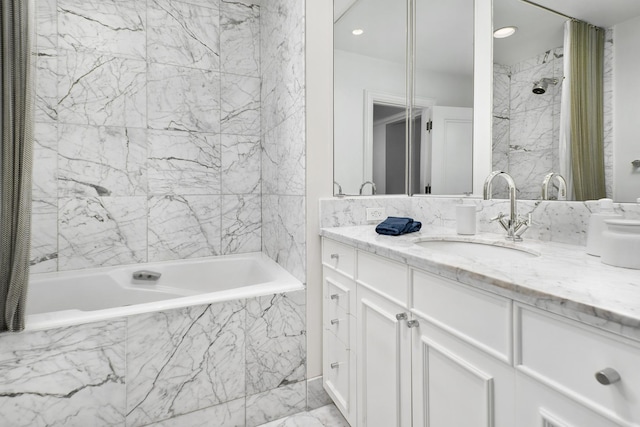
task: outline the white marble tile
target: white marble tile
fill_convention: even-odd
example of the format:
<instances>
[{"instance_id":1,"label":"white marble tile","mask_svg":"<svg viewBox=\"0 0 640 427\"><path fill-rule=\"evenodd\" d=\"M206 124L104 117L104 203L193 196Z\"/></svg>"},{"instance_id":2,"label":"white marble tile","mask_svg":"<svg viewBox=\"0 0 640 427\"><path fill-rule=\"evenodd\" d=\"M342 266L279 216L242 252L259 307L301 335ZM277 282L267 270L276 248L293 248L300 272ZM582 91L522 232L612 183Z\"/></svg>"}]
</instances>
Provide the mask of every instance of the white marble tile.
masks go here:
<instances>
[{"instance_id":1,"label":"white marble tile","mask_svg":"<svg viewBox=\"0 0 640 427\"><path fill-rule=\"evenodd\" d=\"M553 164L553 149L542 149L544 150L526 151L512 151L509 156L509 173L515 181L517 189L517 195L518 199L533 200L541 199L541 190L544 177L552 170Z\"/></svg>"},{"instance_id":2,"label":"white marble tile","mask_svg":"<svg viewBox=\"0 0 640 427\"><path fill-rule=\"evenodd\" d=\"M331 227L355 225L367 224L366 217L366 207L384 207L386 216L409 216L413 214L417 219L427 221L428 215L424 215L414 212L413 205L414 201L423 200L427 201L431 198L409 197L405 196L389 197L363 197L320 199L321 212L320 227Z\"/></svg>"},{"instance_id":3,"label":"white marble tile","mask_svg":"<svg viewBox=\"0 0 640 427\"><path fill-rule=\"evenodd\" d=\"M221 190L222 194L261 194L261 146L259 137L232 135L221 135L221 162L222 166L221 181Z\"/></svg>"},{"instance_id":4,"label":"white marble tile","mask_svg":"<svg viewBox=\"0 0 640 427\"><path fill-rule=\"evenodd\" d=\"M0 337L0 376L2 383L0 394L0 426L120 426L124 425L125 400L125 320L106 321L36 332L29 331L18 334L5 334Z\"/></svg>"},{"instance_id":5,"label":"white marble tile","mask_svg":"<svg viewBox=\"0 0 640 427\"><path fill-rule=\"evenodd\" d=\"M46 54L38 55L35 61L36 66L35 70L36 74L35 83L35 121L41 123L56 121L58 117L58 59L55 53L50 55Z\"/></svg>"},{"instance_id":6,"label":"white marble tile","mask_svg":"<svg viewBox=\"0 0 640 427\"><path fill-rule=\"evenodd\" d=\"M147 191L147 129L60 124L58 135L59 140L58 153L58 193L59 197L82 196L128 196L145 195Z\"/></svg>"},{"instance_id":7,"label":"white marble tile","mask_svg":"<svg viewBox=\"0 0 640 427\"><path fill-rule=\"evenodd\" d=\"M277 260L278 254L278 207L279 195L262 194L262 225L261 229L262 233L262 251L272 259Z\"/></svg>"},{"instance_id":8,"label":"white marble tile","mask_svg":"<svg viewBox=\"0 0 640 427\"><path fill-rule=\"evenodd\" d=\"M170 0L148 0L148 14L147 57L149 61L154 62L197 68L207 70L218 70L220 66L219 12L217 8L203 7L188 3Z\"/></svg>"},{"instance_id":9,"label":"white marble tile","mask_svg":"<svg viewBox=\"0 0 640 427\"><path fill-rule=\"evenodd\" d=\"M275 0L261 4L260 32L261 36L261 61L262 83L261 97L263 110L262 123L262 131L265 132L274 128L293 113L304 109L304 87L305 64L304 60L305 38L305 30L304 3L296 0Z\"/></svg>"},{"instance_id":10,"label":"white marble tile","mask_svg":"<svg viewBox=\"0 0 640 427\"><path fill-rule=\"evenodd\" d=\"M260 78L243 76L224 73L221 76L221 108L220 129L221 133L260 136Z\"/></svg>"},{"instance_id":11,"label":"white marble tile","mask_svg":"<svg viewBox=\"0 0 640 427\"><path fill-rule=\"evenodd\" d=\"M145 262L147 258L147 241L146 236L147 220L146 197L130 197L104 198L94 197L92 198L60 198L58 205L58 218L59 270L66 270Z\"/></svg>"},{"instance_id":12,"label":"white marble tile","mask_svg":"<svg viewBox=\"0 0 640 427\"><path fill-rule=\"evenodd\" d=\"M127 426L140 426L237 399L244 395L244 332L245 308L242 301L238 300L210 305L189 307L128 317L127 336Z\"/></svg>"},{"instance_id":13,"label":"white marble tile","mask_svg":"<svg viewBox=\"0 0 640 427\"><path fill-rule=\"evenodd\" d=\"M298 413L281 419L264 424L258 427L351 427L333 404L328 404L324 406L311 411Z\"/></svg>"},{"instance_id":14,"label":"white marble tile","mask_svg":"<svg viewBox=\"0 0 640 427\"><path fill-rule=\"evenodd\" d=\"M605 170L605 184L607 197L612 198L613 192L613 166L614 162L613 155L613 139L614 135L613 122L613 77L614 35L612 29L607 29L605 37L605 49L603 79L603 106L604 146Z\"/></svg>"},{"instance_id":15,"label":"white marble tile","mask_svg":"<svg viewBox=\"0 0 640 427\"><path fill-rule=\"evenodd\" d=\"M247 397L246 406L246 427L253 427L290 415L304 411L306 402L306 388L304 380L296 383L283 386L276 389Z\"/></svg>"},{"instance_id":16,"label":"white marble tile","mask_svg":"<svg viewBox=\"0 0 640 427\"><path fill-rule=\"evenodd\" d=\"M323 384L323 378L324 377L320 376L315 378L307 380L307 410L310 411L323 407L332 403L331 397L327 393L324 389Z\"/></svg>"},{"instance_id":17,"label":"white marble tile","mask_svg":"<svg viewBox=\"0 0 640 427\"><path fill-rule=\"evenodd\" d=\"M275 136L278 147L278 181L277 192L281 195L296 195L303 196L306 191L305 171L306 169L306 153L304 112L300 110L287 119L277 127Z\"/></svg>"},{"instance_id":18,"label":"white marble tile","mask_svg":"<svg viewBox=\"0 0 640 427\"><path fill-rule=\"evenodd\" d=\"M221 203L220 196L150 196L149 201L149 218L148 243L149 261L159 261L175 259L182 259L218 255L220 254L220 215Z\"/></svg>"},{"instance_id":19,"label":"white marble tile","mask_svg":"<svg viewBox=\"0 0 640 427\"><path fill-rule=\"evenodd\" d=\"M245 2L222 0L220 6L220 42L221 70L226 73L260 77L260 6L251 2Z\"/></svg>"},{"instance_id":20,"label":"white marble tile","mask_svg":"<svg viewBox=\"0 0 640 427\"><path fill-rule=\"evenodd\" d=\"M295 277L303 283L306 283L306 209L304 196L279 196L277 215L278 251L277 260L278 264L282 266Z\"/></svg>"},{"instance_id":21,"label":"white marble tile","mask_svg":"<svg viewBox=\"0 0 640 427\"><path fill-rule=\"evenodd\" d=\"M68 123L113 126L146 127L147 112L146 91L146 62L101 55L79 53L64 51L58 58L58 117L61 122Z\"/></svg>"},{"instance_id":22,"label":"white marble tile","mask_svg":"<svg viewBox=\"0 0 640 427\"><path fill-rule=\"evenodd\" d=\"M219 9L220 7L220 0L177 0L175 1L180 1L198 6Z\"/></svg>"},{"instance_id":23,"label":"white marble tile","mask_svg":"<svg viewBox=\"0 0 640 427\"><path fill-rule=\"evenodd\" d=\"M510 147L511 151L541 150L550 149L553 144L553 106L549 105L548 107L511 114L509 134L510 136Z\"/></svg>"},{"instance_id":24,"label":"white marble tile","mask_svg":"<svg viewBox=\"0 0 640 427\"><path fill-rule=\"evenodd\" d=\"M146 15L146 3L135 0L103 1L95 0L57 0L58 18L59 48L67 50L84 51L126 56L144 60L146 52L146 33L145 29Z\"/></svg>"},{"instance_id":25,"label":"white marble tile","mask_svg":"<svg viewBox=\"0 0 640 427\"><path fill-rule=\"evenodd\" d=\"M32 198L46 198L57 197L57 186L58 166L57 157L58 143L57 132L58 126L53 122L43 123L38 121L34 126L33 170L33 177Z\"/></svg>"},{"instance_id":26,"label":"white marble tile","mask_svg":"<svg viewBox=\"0 0 640 427\"><path fill-rule=\"evenodd\" d=\"M32 203L31 245L30 262L30 273L37 273L57 271L58 252L57 237L58 239L57 226L57 219L58 211L56 198L50 198L46 199L34 199Z\"/></svg>"},{"instance_id":27,"label":"white marble tile","mask_svg":"<svg viewBox=\"0 0 640 427\"><path fill-rule=\"evenodd\" d=\"M57 42L58 33L57 28L57 0L35 0L36 14L36 48L39 55L55 55L57 50L58 43Z\"/></svg>"},{"instance_id":28,"label":"white marble tile","mask_svg":"<svg viewBox=\"0 0 640 427\"><path fill-rule=\"evenodd\" d=\"M221 254L234 254L252 252L259 252L261 249L261 195L222 195L222 219Z\"/></svg>"},{"instance_id":29,"label":"white marble tile","mask_svg":"<svg viewBox=\"0 0 640 427\"><path fill-rule=\"evenodd\" d=\"M550 218L551 226L551 234L553 241L563 243L577 245L586 245L586 238L590 212L586 205L582 202L549 202L546 211Z\"/></svg>"},{"instance_id":30,"label":"white marble tile","mask_svg":"<svg viewBox=\"0 0 640 427\"><path fill-rule=\"evenodd\" d=\"M492 170L501 170L505 171L508 170L509 142L509 137L510 123L509 119L501 118L494 116L492 128L493 128L492 157Z\"/></svg>"},{"instance_id":31,"label":"white marble tile","mask_svg":"<svg viewBox=\"0 0 640 427\"><path fill-rule=\"evenodd\" d=\"M311 411L308 413L320 421L324 427L350 427L348 423L344 418L338 409L332 404L327 405Z\"/></svg>"},{"instance_id":32,"label":"white marble tile","mask_svg":"<svg viewBox=\"0 0 640 427\"><path fill-rule=\"evenodd\" d=\"M510 100L510 108L511 114L549 106L553 101L553 85L549 85L547 92L541 95L535 94L532 92L534 82L539 81L543 78L552 78L554 67L551 61L520 72L513 72L511 77Z\"/></svg>"},{"instance_id":33,"label":"white marble tile","mask_svg":"<svg viewBox=\"0 0 640 427\"><path fill-rule=\"evenodd\" d=\"M279 162L278 147L276 143L276 130L272 130L263 134L261 163L262 183L262 190L263 194L278 194L279 167L278 162Z\"/></svg>"},{"instance_id":34,"label":"white marble tile","mask_svg":"<svg viewBox=\"0 0 640 427\"><path fill-rule=\"evenodd\" d=\"M306 362L305 304L306 290L247 299L246 348L246 386L247 396L277 388L285 388L295 383L296 392L302 395L303 401L301 411L306 405L306 385L305 378ZM264 422L284 416L285 413L261 422ZM251 409L252 404L248 403L251 397L247 401L247 411ZM251 418L248 412L247 421ZM296 401L295 407L301 403Z\"/></svg>"},{"instance_id":35,"label":"white marble tile","mask_svg":"<svg viewBox=\"0 0 640 427\"><path fill-rule=\"evenodd\" d=\"M149 130L149 152L148 156L149 194L154 195L193 195L220 194L220 168L221 164L220 143L220 136L208 133L175 131Z\"/></svg>"},{"instance_id":36,"label":"white marble tile","mask_svg":"<svg viewBox=\"0 0 640 427\"><path fill-rule=\"evenodd\" d=\"M493 99L493 115L505 118L509 118L510 108L510 71L508 67L500 67L499 64L494 64Z\"/></svg>"},{"instance_id":37,"label":"white marble tile","mask_svg":"<svg viewBox=\"0 0 640 427\"><path fill-rule=\"evenodd\" d=\"M149 128L158 129L196 131L219 133L220 129L220 75L216 72L153 63L149 64L148 81Z\"/></svg>"},{"instance_id":38,"label":"white marble tile","mask_svg":"<svg viewBox=\"0 0 640 427\"><path fill-rule=\"evenodd\" d=\"M149 424L149 426L158 427L209 427L213 426L220 427L245 427L245 398L243 398L217 405L211 407L175 417L155 423Z\"/></svg>"}]
</instances>

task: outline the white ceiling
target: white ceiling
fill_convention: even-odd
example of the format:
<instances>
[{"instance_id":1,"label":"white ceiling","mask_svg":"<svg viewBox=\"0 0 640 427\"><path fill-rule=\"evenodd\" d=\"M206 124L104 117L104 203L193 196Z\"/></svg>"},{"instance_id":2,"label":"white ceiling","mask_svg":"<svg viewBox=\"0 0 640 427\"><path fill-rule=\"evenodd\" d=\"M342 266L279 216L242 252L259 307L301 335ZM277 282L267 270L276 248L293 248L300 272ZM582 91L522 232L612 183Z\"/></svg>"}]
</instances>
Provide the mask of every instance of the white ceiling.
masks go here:
<instances>
[{"instance_id":1,"label":"white ceiling","mask_svg":"<svg viewBox=\"0 0 640 427\"><path fill-rule=\"evenodd\" d=\"M471 74L473 65L473 0L417 0L416 21L417 67L448 73ZM334 48L400 63L405 63L406 23L406 2L393 0L334 0L335 19L340 18L334 25ZM518 0L494 0L494 29L513 24L520 30L510 38L494 40L494 61L502 64L509 65L563 45L563 24L566 18ZM570 16L607 28L640 15L640 0L532 0L539 4ZM361 28L366 32L361 36L352 36L351 31L356 28Z\"/></svg>"},{"instance_id":2,"label":"white ceiling","mask_svg":"<svg viewBox=\"0 0 640 427\"><path fill-rule=\"evenodd\" d=\"M444 72L471 75L473 70L473 0L416 0L416 55L418 68ZM359 0L334 24L334 48L398 63L404 63L406 56L406 2L394 0ZM364 29L364 35L354 36L351 32L356 28ZM349 0L336 0L342 9Z\"/></svg>"}]
</instances>

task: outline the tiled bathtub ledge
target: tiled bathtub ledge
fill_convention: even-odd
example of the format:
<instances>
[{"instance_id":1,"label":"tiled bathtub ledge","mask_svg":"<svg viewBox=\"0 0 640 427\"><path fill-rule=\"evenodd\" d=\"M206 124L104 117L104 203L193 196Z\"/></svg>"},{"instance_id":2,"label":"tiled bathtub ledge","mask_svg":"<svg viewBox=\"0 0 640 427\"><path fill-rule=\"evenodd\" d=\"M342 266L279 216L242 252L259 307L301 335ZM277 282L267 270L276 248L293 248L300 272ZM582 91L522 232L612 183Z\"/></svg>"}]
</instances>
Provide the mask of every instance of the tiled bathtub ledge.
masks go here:
<instances>
[{"instance_id":1,"label":"tiled bathtub ledge","mask_svg":"<svg viewBox=\"0 0 640 427\"><path fill-rule=\"evenodd\" d=\"M640 271L613 267L601 263L600 259L586 254L583 247L528 239L515 245L540 253L539 257L505 261L505 260L462 257L452 253L438 252L415 245L414 240L419 238L458 237L452 229L428 226L418 233L396 237L378 235L372 226L351 226L321 229L322 236L354 246L358 249L380 255L438 275L562 315L636 340L640 340ZM486 241L505 242L502 234L480 233L469 240L480 239Z\"/></svg>"}]
</instances>

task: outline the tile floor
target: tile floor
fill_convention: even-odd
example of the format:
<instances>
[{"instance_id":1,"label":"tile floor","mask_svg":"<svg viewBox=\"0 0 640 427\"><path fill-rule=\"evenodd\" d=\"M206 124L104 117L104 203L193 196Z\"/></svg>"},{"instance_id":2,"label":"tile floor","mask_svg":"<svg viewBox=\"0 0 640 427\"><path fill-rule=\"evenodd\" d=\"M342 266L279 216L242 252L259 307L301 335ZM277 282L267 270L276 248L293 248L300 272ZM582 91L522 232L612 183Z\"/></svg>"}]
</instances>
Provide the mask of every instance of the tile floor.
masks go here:
<instances>
[{"instance_id":1,"label":"tile floor","mask_svg":"<svg viewBox=\"0 0 640 427\"><path fill-rule=\"evenodd\" d=\"M296 414L258 426L259 427L349 427L349 425L334 404L330 404L308 412L303 412Z\"/></svg>"}]
</instances>

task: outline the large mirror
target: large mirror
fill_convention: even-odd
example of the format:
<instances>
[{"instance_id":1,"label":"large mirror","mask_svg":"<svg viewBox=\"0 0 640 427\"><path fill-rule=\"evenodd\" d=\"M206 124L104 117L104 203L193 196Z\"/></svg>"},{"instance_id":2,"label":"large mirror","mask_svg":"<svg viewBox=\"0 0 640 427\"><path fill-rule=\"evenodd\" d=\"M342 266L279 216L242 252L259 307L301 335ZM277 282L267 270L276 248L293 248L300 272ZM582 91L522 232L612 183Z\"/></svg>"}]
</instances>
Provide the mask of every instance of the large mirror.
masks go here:
<instances>
[{"instance_id":1,"label":"large mirror","mask_svg":"<svg viewBox=\"0 0 640 427\"><path fill-rule=\"evenodd\" d=\"M474 0L417 0L401 1L375 0L334 0L334 191L336 195L381 194L461 194L472 192L473 130L472 124L473 108Z\"/></svg>"},{"instance_id":2,"label":"large mirror","mask_svg":"<svg viewBox=\"0 0 640 427\"><path fill-rule=\"evenodd\" d=\"M572 100L566 88L565 22L572 17L605 29L603 82L604 94L602 115L604 134L604 184L607 196L617 201L635 201L640 195L640 167L633 166L632 162L640 157L640 149L634 128L637 119L630 112L634 111L640 92L637 77L640 73L640 2L633 0L583 0L579 2L568 0L537 0L535 5L521 0L493 0L495 29L511 26L517 27L516 33L510 37L494 39L493 134L492 169L510 172L518 188L518 199L541 199L543 181L551 172L560 173L571 158L565 158L562 146L563 120L563 108ZM551 183L550 198L559 198L560 182L554 178ZM494 189L494 195L500 194L499 189ZM596 114L591 120L599 119Z\"/></svg>"}]
</instances>

